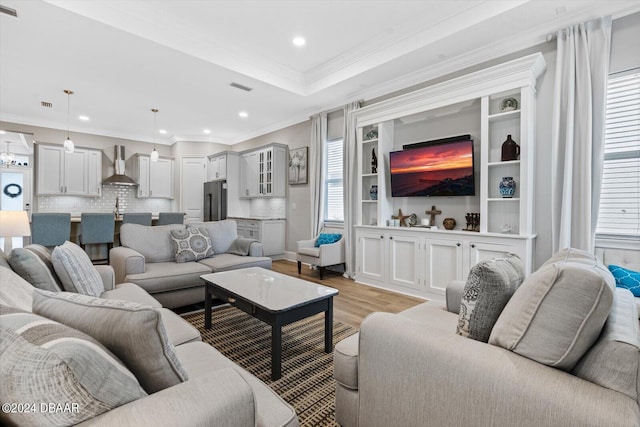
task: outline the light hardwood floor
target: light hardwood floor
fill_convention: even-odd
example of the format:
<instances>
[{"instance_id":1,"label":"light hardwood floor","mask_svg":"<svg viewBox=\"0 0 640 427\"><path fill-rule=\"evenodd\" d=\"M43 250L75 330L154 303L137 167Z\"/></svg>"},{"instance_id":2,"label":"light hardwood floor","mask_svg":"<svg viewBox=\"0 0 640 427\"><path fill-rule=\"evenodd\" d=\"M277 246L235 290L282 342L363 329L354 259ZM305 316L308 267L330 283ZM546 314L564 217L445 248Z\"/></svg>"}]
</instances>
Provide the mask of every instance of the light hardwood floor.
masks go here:
<instances>
[{"instance_id":1,"label":"light hardwood floor","mask_svg":"<svg viewBox=\"0 0 640 427\"><path fill-rule=\"evenodd\" d=\"M273 261L272 270L319 284L331 287L339 290L339 294L334 299L334 320L358 328L365 317L372 312L385 312L396 313L421 303L425 300L360 284L345 278L337 273L325 270L324 279L320 281L318 271L314 270L303 264L301 274L297 274L297 263L285 260Z\"/></svg>"}]
</instances>

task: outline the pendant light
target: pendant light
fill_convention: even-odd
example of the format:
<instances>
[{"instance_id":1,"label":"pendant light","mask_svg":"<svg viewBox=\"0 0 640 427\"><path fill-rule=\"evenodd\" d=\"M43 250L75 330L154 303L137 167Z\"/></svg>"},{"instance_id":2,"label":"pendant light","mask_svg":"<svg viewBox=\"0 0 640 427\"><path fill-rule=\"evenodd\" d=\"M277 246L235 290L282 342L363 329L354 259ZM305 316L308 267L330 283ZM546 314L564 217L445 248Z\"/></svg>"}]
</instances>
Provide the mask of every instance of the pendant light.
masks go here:
<instances>
[{"instance_id":1,"label":"pendant light","mask_svg":"<svg viewBox=\"0 0 640 427\"><path fill-rule=\"evenodd\" d=\"M154 120L153 139L154 147L152 153L151 151L150 160L153 162L157 162L159 158L159 154L157 150L156 149L156 116L158 111L159 110L154 108L150 110L154 113Z\"/></svg>"},{"instance_id":2,"label":"pendant light","mask_svg":"<svg viewBox=\"0 0 640 427\"><path fill-rule=\"evenodd\" d=\"M70 120L70 97L74 92L70 90L67 89L63 92L67 94L68 98L67 125L67 138L64 142L64 149L66 153L73 153L75 148L74 145L73 141L71 140L69 136Z\"/></svg>"}]
</instances>

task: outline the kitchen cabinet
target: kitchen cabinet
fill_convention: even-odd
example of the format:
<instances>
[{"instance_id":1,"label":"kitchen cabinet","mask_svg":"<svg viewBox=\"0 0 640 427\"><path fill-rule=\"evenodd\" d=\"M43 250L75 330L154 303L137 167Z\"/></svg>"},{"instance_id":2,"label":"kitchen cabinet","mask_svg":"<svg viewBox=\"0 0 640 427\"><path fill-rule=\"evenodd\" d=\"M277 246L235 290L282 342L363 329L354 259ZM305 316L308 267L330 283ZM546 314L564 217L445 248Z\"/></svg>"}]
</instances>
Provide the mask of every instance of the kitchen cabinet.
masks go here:
<instances>
[{"instance_id":1,"label":"kitchen cabinet","mask_svg":"<svg viewBox=\"0 0 640 427\"><path fill-rule=\"evenodd\" d=\"M269 197L285 197L286 193L287 172L288 164L287 158L288 148L286 145L278 144L269 144L271 145L247 152L242 153L241 172L241 178L242 184L241 197L246 198Z\"/></svg>"},{"instance_id":2,"label":"kitchen cabinet","mask_svg":"<svg viewBox=\"0 0 640 427\"><path fill-rule=\"evenodd\" d=\"M451 280L465 280L471 267L481 261L510 254L517 254L523 261L526 275L531 272L532 266L523 255L532 252L533 237L529 236L491 234L485 235L460 231L450 231L415 228L356 226L356 281L396 291L427 298L443 298L446 287Z\"/></svg>"},{"instance_id":3,"label":"kitchen cabinet","mask_svg":"<svg viewBox=\"0 0 640 427\"><path fill-rule=\"evenodd\" d=\"M239 237L251 238L262 242L264 256L272 256L283 255L285 251L285 241L286 225L285 220L279 219L255 219L231 218L235 220L237 224L237 231Z\"/></svg>"},{"instance_id":4,"label":"kitchen cabinet","mask_svg":"<svg viewBox=\"0 0 640 427\"><path fill-rule=\"evenodd\" d=\"M234 153L219 153L212 155L208 156L209 161L208 170L208 180L218 180L227 179L228 160L229 156L238 156Z\"/></svg>"},{"instance_id":5,"label":"kitchen cabinet","mask_svg":"<svg viewBox=\"0 0 640 427\"><path fill-rule=\"evenodd\" d=\"M138 183L137 194L137 198L156 198L173 199L174 167L174 161L172 158L160 157L157 162L152 162L149 155L136 154L128 159L126 169L131 171L134 179Z\"/></svg>"},{"instance_id":6,"label":"kitchen cabinet","mask_svg":"<svg viewBox=\"0 0 640 427\"><path fill-rule=\"evenodd\" d=\"M102 152L98 150L76 147L73 153L66 153L62 145L37 144L36 153L36 191L38 195L60 195L94 197L101 196Z\"/></svg>"}]
</instances>

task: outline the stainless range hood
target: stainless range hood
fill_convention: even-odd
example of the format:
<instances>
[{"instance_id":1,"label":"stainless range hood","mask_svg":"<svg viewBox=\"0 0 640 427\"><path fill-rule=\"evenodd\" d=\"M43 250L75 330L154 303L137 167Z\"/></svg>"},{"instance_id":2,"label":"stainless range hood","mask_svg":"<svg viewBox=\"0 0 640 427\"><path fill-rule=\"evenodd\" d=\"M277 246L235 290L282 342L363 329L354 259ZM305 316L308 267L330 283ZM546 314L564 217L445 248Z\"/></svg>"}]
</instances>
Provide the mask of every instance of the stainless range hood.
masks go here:
<instances>
[{"instance_id":1,"label":"stainless range hood","mask_svg":"<svg viewBox=\"0 0 640 427\"><path fill-rule=\"evenodd\" d=\"M125 146L116 145L115 147L114 174L102 182L103 185L113 185L130 186L134 186L139 185L133 179L125 175Z\"/></svg>"}]
</instances>

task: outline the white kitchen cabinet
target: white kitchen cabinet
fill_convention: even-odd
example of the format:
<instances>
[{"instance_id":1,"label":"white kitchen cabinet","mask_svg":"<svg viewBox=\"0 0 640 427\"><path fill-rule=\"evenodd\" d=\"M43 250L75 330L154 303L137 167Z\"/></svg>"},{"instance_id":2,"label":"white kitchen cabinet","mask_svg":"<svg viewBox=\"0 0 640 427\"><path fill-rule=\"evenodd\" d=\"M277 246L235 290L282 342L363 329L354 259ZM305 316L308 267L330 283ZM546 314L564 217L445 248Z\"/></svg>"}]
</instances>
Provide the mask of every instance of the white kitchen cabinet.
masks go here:
<instances>
[{"instance_id":1,"label":"white kitchen cabinet","mask_svg":"<svg viewBox=\"0 0 640 427\"><path fill-rule=\"evenodd\" d=\"M466 280L471 267L481 261L514 253L522 258L526 275L531 272L532 267L523 254L531 253L533 237L496 234L484 235L459 231L432 230L421 228L381 227L369 226L356 226L356 281L420 297L442 299L447 285L453 280Z\"/></svg>"},{"instance_id":2,"label":"white kitchen cabinet","mask_svg":"<svg viewBox=\"0 0 640 427\"><path fill-rule=\"evenodd\" d=\"M37 144L36 157L36 171L37 175L36 190L38 195L54 195L87 196L97 197L101 195L102 152L98 150L76 147L73 153L66 153L62 145Z\"/></svg>"},{"instance_id":3,"label":"white kitchen cabinet","mask_svg":"<svg viewBox=\"0 0 640 427\"><path fill-rule=\"evenodd\" d=\"M152 162L147 155L136 154L128 159L126 169L132 171L131 173L138 184L137 195L138 198L158 198L173 199L174 167L174 161L172 158L160 157L157 162Z\"/></svg>"},{"instance_id":4,"label":"white kitchen cabinet","mask_svg":"<svg viewBox=\"0 0 640 427\"><path fill-rule=\"evenodd\" d=\"M226 153L222 154L217 154L209 156L208 175L208 180L211 181L212 180L227 179L227 159L228 157Z\"/></svg>"},{"instance_id":5,"label":"white kitchen cabinet","mask_svg":"<svg viewBox=\"0 0 640 427\"><path fill-rule=\"evenodd\" d=\"M287 156L288 148L286 145L278 144L271 144L268 146L259 148L242 154L241 171L241 176L242 186L241 197L245 198L268 197L285 197L286 193L287 172L288 164Z\"/></svg>"},{"instance_id":6,"label":"white kitchen cabinet","mask_svg":"<svg viewBox=\"0 0 640 427\"><path fill-rule=\"evenodd\" d=\"M262 243L264 256L274 256L283 255L285 251L285 242L286 224L285 220L277 219L264 219L266 220L256 219L230 218L236 221L238 236L257 240Z\"/></svg>"}]
</instances>

